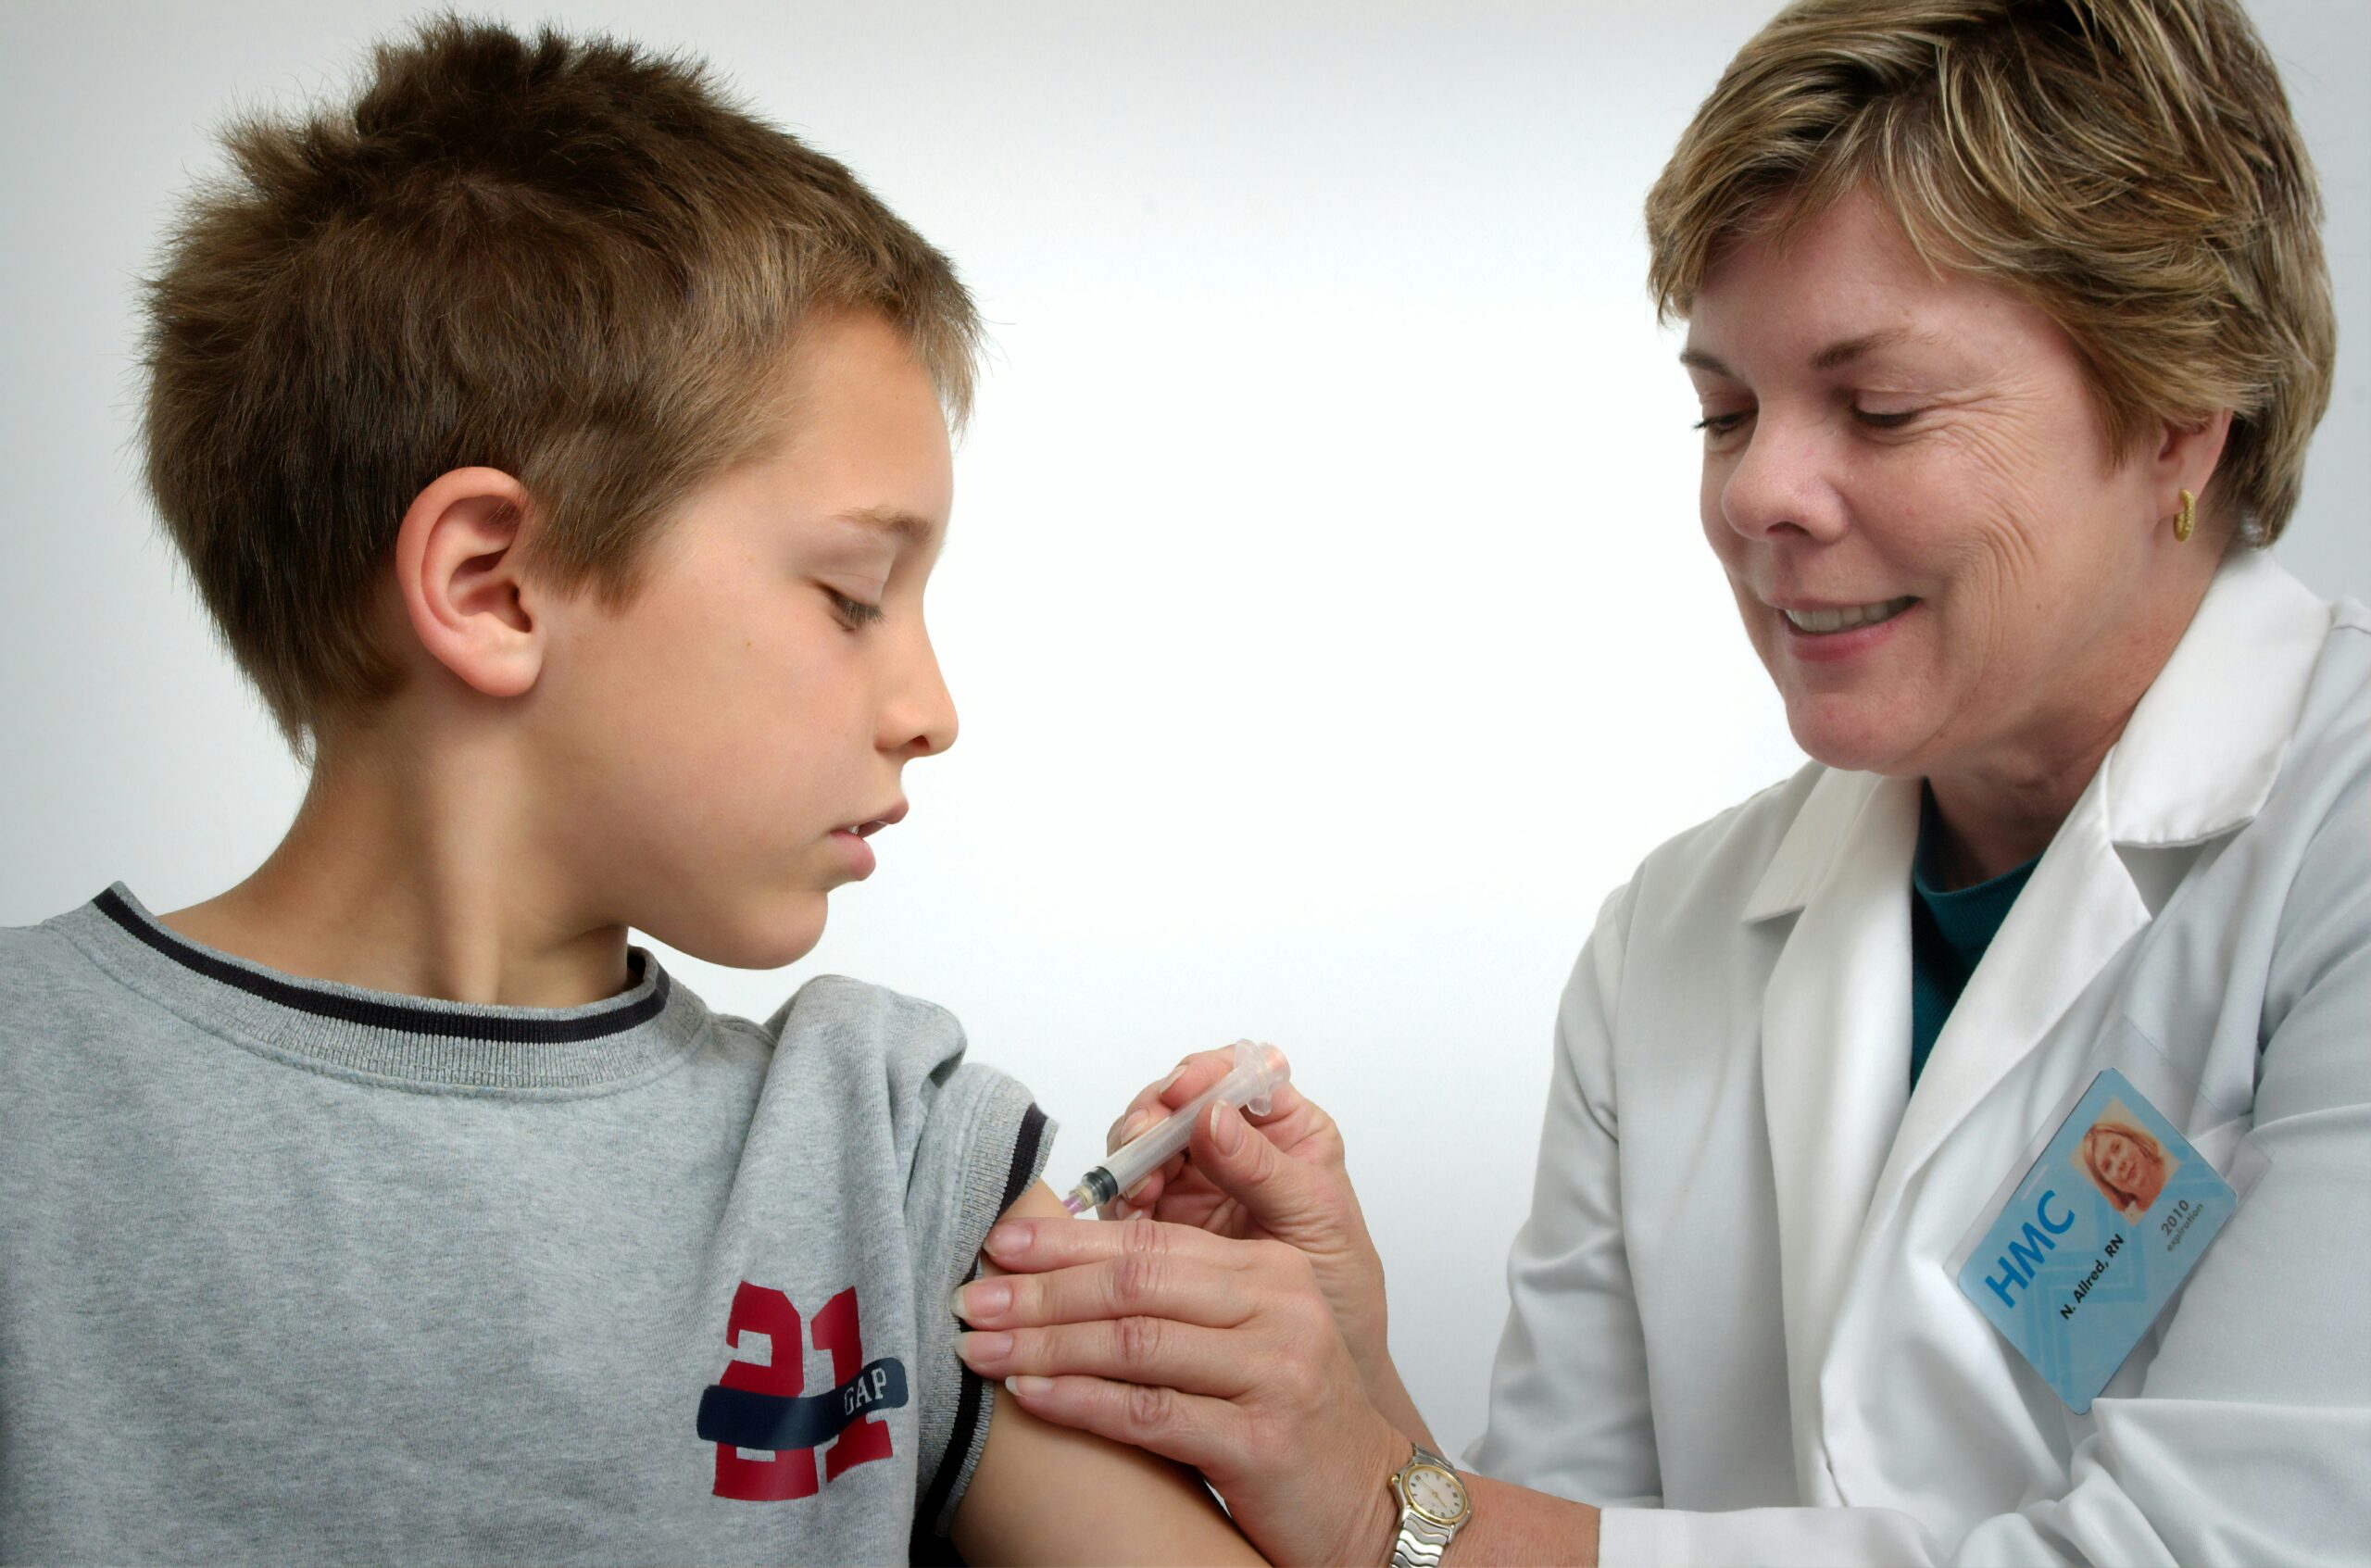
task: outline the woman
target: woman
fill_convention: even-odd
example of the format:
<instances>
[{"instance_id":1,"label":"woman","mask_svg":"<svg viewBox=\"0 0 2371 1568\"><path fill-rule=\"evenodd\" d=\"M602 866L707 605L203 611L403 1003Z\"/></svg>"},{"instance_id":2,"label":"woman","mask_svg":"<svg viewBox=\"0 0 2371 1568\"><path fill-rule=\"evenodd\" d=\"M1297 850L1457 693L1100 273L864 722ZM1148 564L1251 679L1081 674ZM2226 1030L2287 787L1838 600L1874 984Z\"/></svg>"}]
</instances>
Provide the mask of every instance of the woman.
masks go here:
<instances>
[{"instance_id":1,"label":"woman","mask_svg":"<svg viewBox=\"0 0 2371 1568\"><path fill-rule=\"evenodd\" d=\"M2087 1130L2079 1148L2082 1168L2100 1190L2126 1220L2139 1222L2155 1201L2165 1183L2167 1160L2154 1139L2140 1129L2104 1121Z\"/></svg>"},{"instance_id":2,"label":"woman","mask_svg":"<svg viewBox=\"0 0 2371 1568\"><path fill-rule=\"evenodd\" d=\"M2330 383L2334 335L2312 171L2269 59L2233 0L1823 0L1788 9L1745 47L1698 114L1647 205L1654 291L1689 327L1684 360L1702 405L1702 525L1812 766L1657 850L1606 903L1563 997L1533 1211L1516 1243L1488 1425L1462 1478L1411 1462L1429 1436L1391 1367L1376 1264L1323 1112L1285 1095L1257 1138L1231 1113L1198 1129L1189 1166L1139 1199L1161 1223L1011 1226L988 1249L1015 1277L966 1288L967 1358L1038 1413L1197 1463L1272 1560L1490 1562L2131 1562L2357 1559L2371 1537L2371 1364L2360 1331L2371 1228L2329 1223L2328 1195L2371 1185L2371 616L2317 601L2263 553L2287 522ZM2080 1094L2114 1069L2213 1167L2269 1166L2097 1399L2072 1409L1963 1291L1957 1267ZM1218 1071L1200 1061L1138 1106L1183 1103ZM2048 1192L2026 1248L2044 1258L2057 1224Z\"/></svg>"}]
</instances>

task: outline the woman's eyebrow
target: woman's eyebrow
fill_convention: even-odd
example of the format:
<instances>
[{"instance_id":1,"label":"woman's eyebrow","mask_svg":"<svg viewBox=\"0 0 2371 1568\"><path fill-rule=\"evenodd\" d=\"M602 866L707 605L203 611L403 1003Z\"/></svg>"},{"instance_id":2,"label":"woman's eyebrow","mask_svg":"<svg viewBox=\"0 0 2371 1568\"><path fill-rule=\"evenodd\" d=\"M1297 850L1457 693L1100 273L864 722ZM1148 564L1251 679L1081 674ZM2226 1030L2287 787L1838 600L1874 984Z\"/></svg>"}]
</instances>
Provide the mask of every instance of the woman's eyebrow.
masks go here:
<instances>
[{"instance_id":1,"label":"woman's eyebrow","mask_svg":"<svg viewBox=\"0 0 2371 1568\"><path fill-rule=\"evenodd\" d=\"M1835 369L1872 353L1908 343L1927 343L1935 341L1934 334L1905 327L1895 327L1837 342L1814 353L1808 363L1818 371ZM1734 379L1734 372L1719 358L1692 345L1682 348L1677 358L1684 367Z\"/></svg>"},{"instance_id":2,"label":"woman's eyebrow","mask_svg":"<svg viewBox=\"0 0 2371 1568\"><path fill-rule=\"evenodd\" d=\"M1815 353L1811 362L1813 369L1825 370L1837 368L1871 353L1910 343L1931 343L1935 334L1916 331L1908 327L1894 327L1834 344Z\"/></svg>"}]
</instances>

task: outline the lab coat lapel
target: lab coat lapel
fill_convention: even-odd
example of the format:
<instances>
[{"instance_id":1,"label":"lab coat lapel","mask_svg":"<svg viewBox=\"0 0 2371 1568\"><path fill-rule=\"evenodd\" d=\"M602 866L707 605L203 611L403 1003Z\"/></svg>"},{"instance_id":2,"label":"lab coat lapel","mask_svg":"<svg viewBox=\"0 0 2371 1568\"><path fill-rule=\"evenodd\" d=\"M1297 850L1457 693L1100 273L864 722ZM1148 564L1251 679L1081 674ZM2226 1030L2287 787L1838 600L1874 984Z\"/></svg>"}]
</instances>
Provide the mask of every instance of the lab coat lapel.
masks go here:
<instances>
[{"instance_id":1,"label":"lab coat lapel","mask_svg":"<svg viewBox=\"0 0 2371 1568\"><path fill-rule=\"evenodd\" d=\"M2039 862L1947 1022L1903 1116L1871 1206L1871 1224L1882 1223L1908 1183L1951 1133L1976 1111L1988 1094L2030 1053L2120 948L2150 922L2149 909L2112 840L2107 805L2108 771L2102 768L2090 784Z\"/></svg>"},{"instance_id":2,"label":"lab coat lapel","mask_svg":"<svg viewBox=\"0 0 2371 1568\"><path fill-rule=\"evenodd\" d=\"M1918 782L1829 772L1808 798L1747 914L1751 920L1800 905L1795 924L1771 972L1763 1007L1762 1058L1778 1223L1781 1293L1798 1472L1807 1499L1831 1499L1825 1463L1818 1458L1818 1376L1868 1204L1906 1098L1910 1019L1909 872L1916 837L1920 795Z\"/></svg>"}]
</instances>

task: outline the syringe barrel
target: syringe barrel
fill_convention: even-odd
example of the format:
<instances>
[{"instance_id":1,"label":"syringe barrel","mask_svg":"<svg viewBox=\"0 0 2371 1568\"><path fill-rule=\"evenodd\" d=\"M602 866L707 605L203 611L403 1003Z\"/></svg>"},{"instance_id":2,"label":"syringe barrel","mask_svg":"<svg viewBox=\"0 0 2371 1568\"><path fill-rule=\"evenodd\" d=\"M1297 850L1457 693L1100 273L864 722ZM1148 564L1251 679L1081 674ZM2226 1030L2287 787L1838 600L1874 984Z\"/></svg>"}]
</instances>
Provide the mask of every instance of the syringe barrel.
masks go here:
<instances>
[{"instance_id":1,"label":"syringe barrel","mask_svg":"<svg viewBox=\"0 0 2371 1568\"><path fill-rule=\"evenodd\" d=\"M1233 1046L1235 1063L1223 1077L1187 1104L1109 1156L1102 1165L1122 1193L1127 1192L1188 1144L1196 1120L1220 1099L1264 1115L1273 1090L1289 1080L1289 1064L1282 1052L1273 1046L1241 1039Z\"/></svg>"}]
</instances>

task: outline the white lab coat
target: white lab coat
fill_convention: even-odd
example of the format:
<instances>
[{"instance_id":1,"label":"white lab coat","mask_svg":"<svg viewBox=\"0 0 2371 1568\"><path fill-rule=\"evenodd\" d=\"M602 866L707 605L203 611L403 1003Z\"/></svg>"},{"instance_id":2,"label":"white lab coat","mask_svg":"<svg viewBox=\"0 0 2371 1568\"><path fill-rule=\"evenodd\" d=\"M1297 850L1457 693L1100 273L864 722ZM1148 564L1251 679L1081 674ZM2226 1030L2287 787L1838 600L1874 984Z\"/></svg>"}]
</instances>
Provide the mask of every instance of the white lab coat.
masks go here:
<instances>
[{"instance_id":1,"label":"white lab coat","mask_svg":"<svg viewBox=\"0 0 2371 1568\"><path fill-rule=\"evenodd\" d=\"M1606 904L1563 995L1534 1207L1511 1255L1512 1310L1494 1374L1488 1429L1467 1458L1477 1471L1601 1505L1604 1563L2292 1563L2371 1561L2371 618L2359 604L2325 605L2259 552L2222 568L2191 626L2032 873L1910 1092L1910 884L1920 784L1813 767L1658 849ZM1961 1293L1947 1261L2048 1116L2079 1082L2153 1051L2196 1103L2161 1107L2214 1162L2270 1160L2189 1282L2086 1415L2074 1415Z\"/></svg>"}]
</instances>

